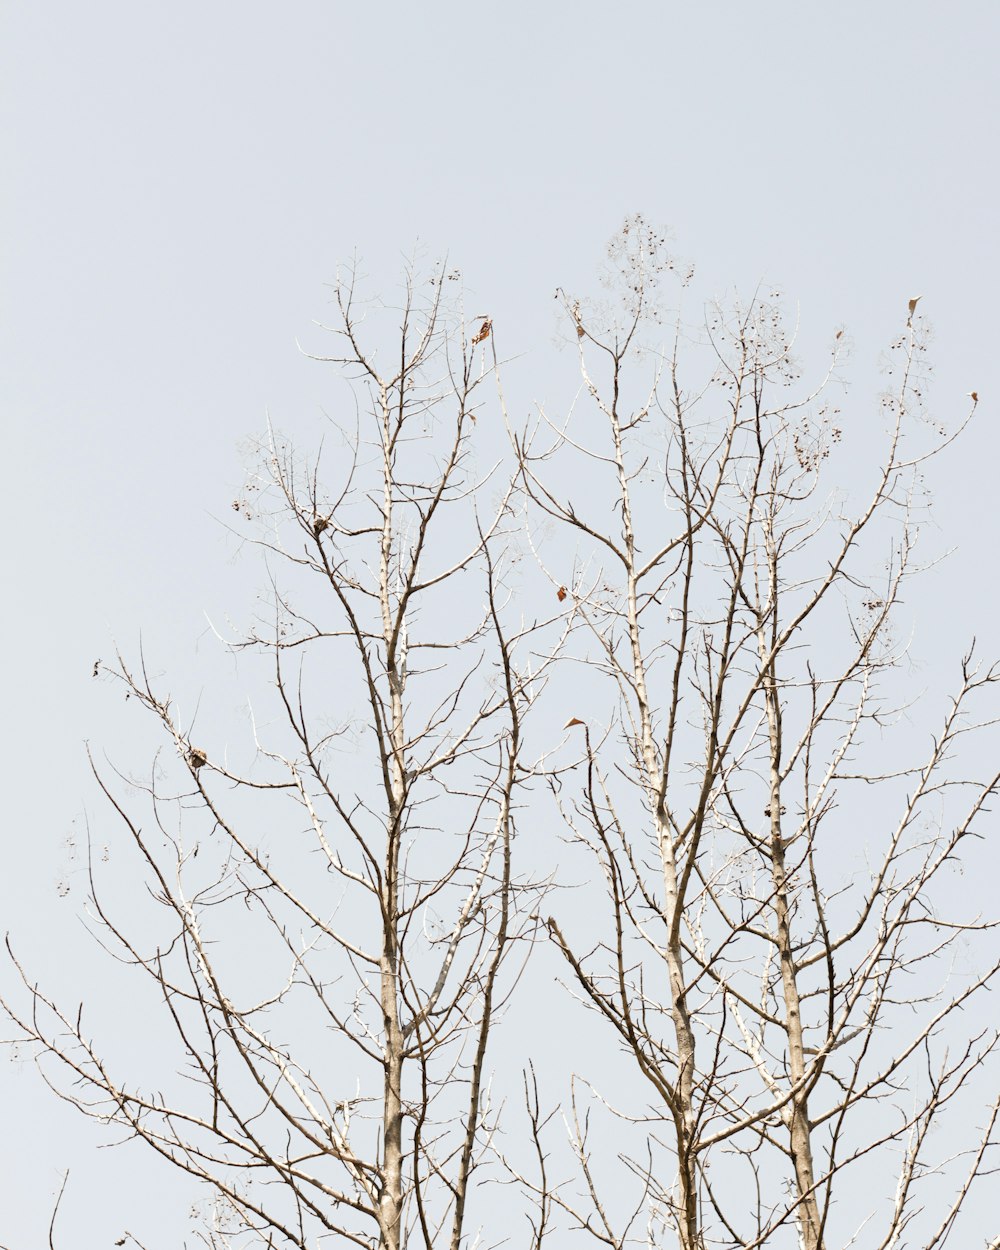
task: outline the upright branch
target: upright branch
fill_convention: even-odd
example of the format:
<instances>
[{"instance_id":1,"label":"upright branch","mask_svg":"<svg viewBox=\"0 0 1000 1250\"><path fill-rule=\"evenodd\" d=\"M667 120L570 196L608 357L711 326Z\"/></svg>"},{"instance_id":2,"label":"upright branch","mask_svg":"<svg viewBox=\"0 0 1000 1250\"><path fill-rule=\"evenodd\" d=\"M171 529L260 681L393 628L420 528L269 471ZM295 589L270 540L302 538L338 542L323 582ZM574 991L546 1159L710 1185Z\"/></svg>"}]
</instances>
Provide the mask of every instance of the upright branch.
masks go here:
<instances>
[{"instance_id":1,"label":"upright branch","mask_svg":"<svg viewBox=\"0 0 1000 1250\"><path fill-rule=\"evenodd\" d=\"M939 880L979 828L999 778L955 771L958 736L990 728L972 707L992 692L996 671L964 662L960 688L929 758L918 766L880 767L878 737L900 722L889 691L904 654L892 634L893 609L913 572L922 467L955 436L929 443L923 407L925 331L913 318L895 346L880 455L861 498L823 494L824 470L848 423L826 395L841 365L842 335L836 335L826 376L804 392L778 306L758 294L749 305L711 311L700 337L654 299L661 278L679 273L659 234L632 218L616 243L621 296L610 310L565 298L590 413L559 424L544 414L517 440L522 480L540 522L566 537L537 547L554 583L571 583L570 613L578 645L566 651L581 673L569 732L581 736L580 789L572 800L561 780L555 790L570 834L597 857L604 885L606 920L598 938L552 916L547 926L583 999L604 1020L633 1066L615 1095L600 1081L595 1104L636 1133L622 1161L638 1183L647 1229L661 1227L683 1248L766 1245L792 1221L804 1250L844 1243L854 1229L828 1232L843 1171L858 1159L903 1157L881 1212L885 1247L895 1246L913 1214L913 1180L927 1174L928 1129L996 1047L995 1031L965 1033L957 1013L995 978L994 960L941 995L929 971L991 921L941 915ZM609 1237L609 1193L597 1193L602 1170L570 1127L583 1181L581 1196L545 1195L601 1240ZM939 1168L963 1199L985 1168L996 1124L989 1116L967 1173L954 1161ZM918 1089L921 1064L925 1093L893 1120L866 1121L866 1107ZM623 1208L613 1244L625 1244L631 1215ZM618 517L617 533L602 523L601 505ZM887 1032L907 1015L906 1042ZM671 326L667 349L649 343Z\"/></svg>"},{"instance_id":2,"label":"upright branch","mask_svg":"<svg viewBox=\"0 0 1000 1250\"><path fill-rule=\"evenodd\" d=\"M495 1118L486 1096L489 1040L509 987L502 977L513 944L524 937L525 874L515 874L511 850L519 795L532 771L523 761L523 720L546 675L536 655L529 689L518 656L533 625L514 614L507 584L513 486L495 469L477 469L476 410L496 359L470 342L463 320L445 305L443 273L420 289L409 274L393 337L365 325L352 274L335 285L337 362L353 381L361 415L329 466L301 462L280 436L270 431L239 507L264 523L257 544L286 575L272 581L271 619L231 645L243 673L263 657L273 683L274 707L255 709L250 749L215 741L146 675L122 662L116 672L133 701L151 713L172 750L143 785L147 817L100 771L98 780L143 863L162 921L133 933L93 877L95 917L104 942L152 985L176 1050L150 1071L125 1077L82 1025L79 1011L62 1008L24 973L29 1006L8 1008L72 1101L98 1120L116 1125L213 1189L216 1199L211 1235L220 1246L252 1233L264 1244L313 1248L328 1233L364 1247L460 1246L466 1238L475 1177Z\"/></svg>"}]
</instances>

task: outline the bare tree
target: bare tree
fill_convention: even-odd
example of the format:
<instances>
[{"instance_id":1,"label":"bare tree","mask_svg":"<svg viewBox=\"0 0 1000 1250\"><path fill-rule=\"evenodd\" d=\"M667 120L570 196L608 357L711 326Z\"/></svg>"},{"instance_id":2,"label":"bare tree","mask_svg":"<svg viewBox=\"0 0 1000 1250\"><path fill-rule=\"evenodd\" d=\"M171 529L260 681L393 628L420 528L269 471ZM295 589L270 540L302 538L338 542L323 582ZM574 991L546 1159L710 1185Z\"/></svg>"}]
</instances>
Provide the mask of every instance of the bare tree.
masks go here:
<instances>
[{"instance_id":1,"label":"bare tree","mask_svg":"<svg viewBox=\"0 0 1000 1250\"><path fill-rule=\"evenodd\" d=\"M523 764L523 717L545 678L543 661L528 676L516 656L529 628L516 619L506 587L512 485L495 468L480 469L472 442L482 387L496 367L487 327L472 338L445 298L446 276L439 270L421 287L409 276L394 341L383 347L356 296L354 272L336 286L338 350L327 358L348 372L361 402L357 429L343 431L329 487L319 465L301 465L278 435L270 435L244 498L233 503L262 521L261 547L287 574L272 580L272 618L232 648L268 657L277 705L254 709L252 750L213 744L147 674L122 660L114 671L134 703L151 713L171 749L141 784L145 812L101 769L97 780L135 847L160 914L160 928L135 932L93 880L93 913L101 940L154 987L175 1045L176 1082L164 1068L126 1075L85 1028L81 1011L64 1009L23 971L30 1006L7 1005L24 1038L35 1044L48 1079L87 1114L142 1141L216 1194L208 1242L315 1247L328 1235L365 1247L462 1245L476 1173L495 1121L488 1090L487 1046L511 982L501 974L524 928L524 889L511 864L518 794L532 772Z\"/></svg>"},{"instance_id":2,"label":"bare tree","mask_svg":"<svg viewBox=\"0 0 1000 1250\"><path fill-rule=\"evenodd\" d=\"M914 696L899 608L917 563L925 464L954 440L925 417L925 324L914 303L893 352L881 424L842 418L832 399L845 351L839 332L821 383L804 390L775 295L715 308L694 330L660 290L674 280L682 302L690 280L653 229L635 217L611 246L610 293L602 304L562 298L582 372L582 411L517 432L500 389L493 320L449 311L443 270L424 288L409 281L387 353L348 279L338 285L337 364L353 379L364 416L341 440L332 492L321 464L302 464L273 433L238 508L257 516L272 580L268 619L231 647L242 664L265 660L274 706L254 704L250 745L225 748L146 673L121 661L114 673L170 746L134 796L103 767L98 778L142 864L163 925L152 933L109 903L92 866L94 920L103 941L156 992L176 1050L133 1082L104 1042L22 971L23 997L6 1008L62 1094L210 1186L218 1201L208 1243L315 1247L328 1238L394 1250L465 1245L490 1208L469 1214L478 1182L501 1176L528 1193L530 1250L563 1236L611 1247L724 1247L945 1246L981 1179L995 1168L998 1110L990 1083L999 1035L979 1006L1000 968L989 946L997 920L977 913L951 878L975 853L1000 776L988 763L999 670L966 656L929 748L915 736L929 703ZM546 998L518 1042L526 1062L527 1149L488 1087L490 1037L539 927L569 988L600 1023L583 1050L624 1059L550 1076L533 1050L542 1029L579 1057L559 1004ZM537 836L515 872L515 822L544 834L554 822L571 845L555 876L574 888L541 907L546 855ZM827 485L843 440L856 459L849 491ZM549 620L525 611L539 575L555 611ZM527 712L550 751L532 761L524 744ZM502 422L476 421L495 384ZM529 788L544 776L561 820L549 822L546 794Z\"/></svg>"},{"instance_id":3,"label":"bare tree","mask_svg":"<svg viewBox=\"0 0 1000 1250\"><path fill-rule=\"evenodd\" d=\"M791 1223L804 1250L844 1244L942 1246L997 1143L996 1101L969 1142L967 1121L935 1155L930 1136L997 1049L998 1031L967 1010L1000 970L982 939L998 922L963 911L961 893L944 882L980 832L1000 774L958 754L961 739L992 726L999 669L963 659L958 687L926 756L914 758L909 722L892 703L907 685L891 621L914 564L922 466L955 437L932 431L923 415L925 331L912 311L892 354L892 390L883 397L884 433L865 498L827 492L823 470L845 424L826 395L839 370L843 335L835 336L829 373L815 390L803 393L778 305L758 294L749 305L712 309L700 338L657 299L661 280L682 274L656 232L632 218L611 251L619 273L603 307L563 297L591 410L568 423L542 416L517 442L523 483L543 526L569 534L578 560L570 577L557 571L566 546L537 544L553 582L566 581L577 643L566 654L611 684L580 682L568 731L583 735L579 791L555 784L566 827L597 858L605 890L605 923L546 921L578 993L617 1038L641 1087L616 1086L633 1111L624 1110L605 1080L595 1088L574 1078L568 1126L582 1187L554 1183L537 1095L528 1102L541 1172L513 1169L541 1200L544 1227L555 1207L604 1245L755 1246L778 1244ZM589 1118L600 1107L613 1116L614 1160L600 1157ZM672 326L666 352L649 346L663 325ZM638 1184L630 1206L620 1168ZM652 365L644 389L635 374L645 360ZM611 531L603 518L609 501L618 519Z\"/></svg>"}]
</instances>

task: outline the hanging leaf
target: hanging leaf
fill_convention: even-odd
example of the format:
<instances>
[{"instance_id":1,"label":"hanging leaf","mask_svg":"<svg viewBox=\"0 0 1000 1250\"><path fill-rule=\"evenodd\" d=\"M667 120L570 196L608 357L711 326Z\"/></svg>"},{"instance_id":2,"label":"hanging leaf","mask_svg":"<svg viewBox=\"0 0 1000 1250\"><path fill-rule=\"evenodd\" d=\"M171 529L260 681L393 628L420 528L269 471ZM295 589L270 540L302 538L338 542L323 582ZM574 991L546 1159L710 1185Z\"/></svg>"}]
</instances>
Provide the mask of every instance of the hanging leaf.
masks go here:
<instances>
[{"instance_id":1,"label":"hanging leaf","mask_svg":"<svg viewBox=\"0 0 1000 1250\"><path fill-rule=\"evenodd\" d=\"M562 603L567 597L567 590L565 586L560 586L557 591L557 599Z\"/></svg>"}]
</instances>

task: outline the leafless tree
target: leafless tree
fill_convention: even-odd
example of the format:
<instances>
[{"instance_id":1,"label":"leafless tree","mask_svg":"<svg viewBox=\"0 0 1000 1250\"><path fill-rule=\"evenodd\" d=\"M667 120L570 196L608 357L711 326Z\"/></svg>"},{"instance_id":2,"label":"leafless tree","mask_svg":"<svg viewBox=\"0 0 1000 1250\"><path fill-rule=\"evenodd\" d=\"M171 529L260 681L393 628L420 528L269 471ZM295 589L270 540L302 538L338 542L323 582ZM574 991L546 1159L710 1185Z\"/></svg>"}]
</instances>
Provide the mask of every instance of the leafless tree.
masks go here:
<instances>
[{"instance_id":1,"label":"leafless tree","mask_svg":"<svg viewBox=\"0 0 1000 1250\"><path fill-rule=\"evenodd\" d=\"M132 701L153 716L169 747L131 796L105 767L94 772L139 857L161 921L155 932L120 917L92 865L93 915L100 939L154 988L174 1045L173 1070L159 1056L151 1071L126 1072L84 1025L82 1010L64 1008L22 969L29 1005L7 1004L23 1038L35 1044L47 1080L89 1115L120 1129L211 1188L215 1204L204 1236L210 1244L315 1247L330 1239L386 1249L464 1244L476 1174L497 1119L488 1088L487 1046L517 967L516 945L526 930L525 882L511 865L518 796L533 771L522 761L524 716L546 678L543 660L530 673L517 657L531 631L508 601L513 480L487 465L474 443L478 405L491 393L496 360L486 325L466 329L440 268L422 285L409 275L402 309L359 304L353 271L335 287L337 350L330 356L353 380L359 415L329 467L300 463L279 436L271 433L237 510L253 514L268 564L286 570L272 579L271 618L232 646L245 665L262 655L271 669L275 705L253 703L251 747L217 742L147 675L121 659L114 671ZM395 320L395 339L386 346L369 317Z\"/></svg>"},{"instance_id":2,"label":"leafless tree","mask_svg":"<svg viewBox=\"0 0 1000 1250\"><path fill-rule=\"evenodd\" d=\"M983 942L997 922L968 910L949 875L974 849L1000 776L961 745L994 725L999 670L965 655L955 693L927 753L913 747L904 658L892 625L904 585L914 572L923 465L953 439L924 418L925 326L912 312L892 352L880 440L866 475L863 458L877 439L856 433L856 495L830 492L824 470L846 424L827 395L841 365L843 334L836 334L828 376L804 393L777 303L759 293L748 305L711 309L699 338L658 296L663 280L688 280L655 230L632 218L611 250L619 271L603 306L563 297L589 407L561 422L544 413L517 441L522 477L543 534L553 528L570 538L577 564L565 574L566 543L538 541L539 556L554 584L565 581L575 640L565 657L606 682L579 680L567 732L583 736L577 791L561 776L554 787L568 831L597 858L605 890L604 922L546 920L576 992L618 1040L636 1080L627 1111L604 1082L574 1080L567 1120L581 1186L557 1182L536 1090L528 1104L541 1170L510 1165L540 1200L542 1232L556 1209L606 1246L676 1244L682 1248L778 1246L793 1229L803 1250L851 1244L943 1246L976 1180L994 1167L998 1106L994 1100L970 1140L968 1099L957 1139L930 1139L997 1052L998 1030L968 1009L997 978L997 957ZM612 1115L614 1150L602 1161L589 1115ZM639 1186L628 1206L623 1175Z\"/></svg>"},{"instance_id":3,"label":"leafless tree","mask_svg":"<svg viewBox=\"0 0 1000 1250\"><path fill-rule=\"evenodd\" d=\"M479 1180L500 1178L528 1195L530 1250L560 1239L627 1247L936 1247L970 1233L960 1218L995 1165L997 1032L979 1005L997 978L993 916L979 914L952 875L972 870L999 776L990 764L998 670L967 653L927 750L916 734L935 710L914 692L900 608L917 561L925 465L954 440L925 416L926 329L914 303L892 351L880 422L841 414L833 400L845 352L838 332L825 377L806 390L774 294L716 307L693 330L682 310L691 277L638 217L615 240L604 303L561 298L582 374L580 411L517 428L500 390L493 318L450 311L447 273L408 286L388 354L348 278L337 286L336 362L354 380L360 415L332 469L303 463L272 433L237 510L253 514L272 579L268 621L231 646L241 665L265 661L275 706L254 703L249 747L226 746L146 673L121 661L114 673L169 744L141 785L96 770L161 909L155 933L93 883L93 918L101 939L156 992L176 1050L134 1082L109 1045L23 971L21 998L7 1009L62 1095L210 1186L216 1200L208 1244L314 1247L329 1239L394 1250L465 1245L489 1208L469 1213ZM600 1024L579 1048L554 997L531 1006L532 1029L554 1031L580 1063L564 1072L545 1071L524 1031L526 1138L490 1093L487 1054L493 1029L538 931L570 989ZM541 899L551 825L569 841L555 880L575 887ZM848 489L829 488L846 447L855 458ZM622 1056L594 1077L587 1052ZM528 711L545 753L524 746ZM514 843L515 822L532 824L532 844Z\"/></svg>"}]
</instances>

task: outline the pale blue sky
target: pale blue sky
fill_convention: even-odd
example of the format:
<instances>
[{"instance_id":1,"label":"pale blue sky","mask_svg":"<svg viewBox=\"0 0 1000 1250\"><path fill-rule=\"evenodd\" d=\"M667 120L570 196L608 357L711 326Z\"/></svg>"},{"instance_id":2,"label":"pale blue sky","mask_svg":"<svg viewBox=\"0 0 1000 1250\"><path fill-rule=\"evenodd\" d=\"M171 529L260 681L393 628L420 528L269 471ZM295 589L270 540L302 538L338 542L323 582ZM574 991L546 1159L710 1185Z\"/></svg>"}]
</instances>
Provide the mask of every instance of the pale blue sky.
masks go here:
<instances>
[{"instance_id":1,"label":"pale blue sky","mask_svg":"<svg viewBox=\"0 0 1000 1250\"><path fill-rule=\"evenodd\" d=\"M357 248L377 283L392 280L416 242L462 267L475 311L489 310L518 361L517 387L532 398L563 392L570 363L551 352L555 287L586 288L607 237L635 210L668 225L710 291L777 281L800 311L807 346L845 325L856 346L855 402L875 408L876 364L916 293L935 331L933 405L947 421L965 411L963 393L975 388L982 398L973 429L933 472L942 547L958 547L919 605L925 663L976 633L995 652L998 235L997 229L1000 9L993 3L644 3L321 3L5 0L0 25L4 176L2 325L6 564L2 921L25 945L77 943L83 885L65 841L84 810L98 807L85 770L83 739L114 747L125 735L118 704L89 674L94 659L143 635L162 669L208 665L204 611L223 615L229 590L248 583L220 523L242 478L239 443L262 429L265 411L307 443L334 379L298 353L323 315L335 264ZM35 1246L62 1167L73 1166L74 1200L94 1221L83 1244L103 1246L151 1202L170 1211L172 1194L112 1196L116 1162L91 1150L96 1135L46 1097L29 1070L0 1063L2 1238L15 1248Z\"/></svg>"}]
</instances>

